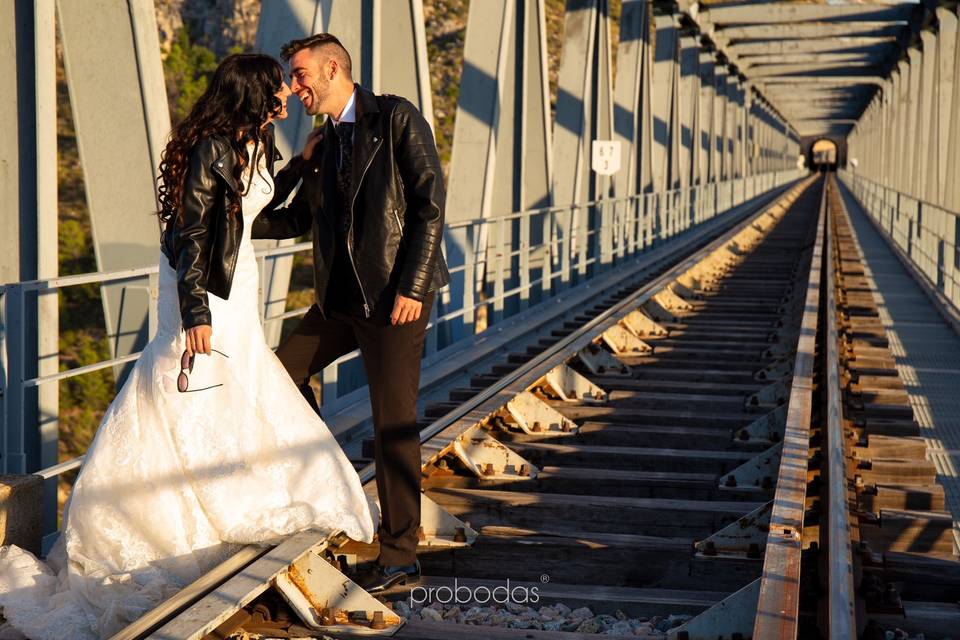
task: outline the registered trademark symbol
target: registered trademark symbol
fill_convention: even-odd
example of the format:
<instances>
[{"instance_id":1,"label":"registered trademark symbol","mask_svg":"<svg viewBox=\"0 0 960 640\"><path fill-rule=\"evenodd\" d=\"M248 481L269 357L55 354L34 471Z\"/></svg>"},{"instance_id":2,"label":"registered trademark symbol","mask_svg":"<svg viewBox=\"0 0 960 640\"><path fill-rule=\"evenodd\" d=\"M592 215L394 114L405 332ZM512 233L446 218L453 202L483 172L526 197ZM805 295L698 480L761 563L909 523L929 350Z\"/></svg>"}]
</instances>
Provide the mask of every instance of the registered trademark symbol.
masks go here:
<instances>
[{"instance_id":1,"label":"registered trademark symbol","mask_svg":"<svg viewBox=\"0 0 960 640\"><path fill-rule=\"evenodd\" d=\"M548 583L550 579L548 574L542 574L540 578L541 582L546 583L547 581Z\"/></svg>"}]
</instances>

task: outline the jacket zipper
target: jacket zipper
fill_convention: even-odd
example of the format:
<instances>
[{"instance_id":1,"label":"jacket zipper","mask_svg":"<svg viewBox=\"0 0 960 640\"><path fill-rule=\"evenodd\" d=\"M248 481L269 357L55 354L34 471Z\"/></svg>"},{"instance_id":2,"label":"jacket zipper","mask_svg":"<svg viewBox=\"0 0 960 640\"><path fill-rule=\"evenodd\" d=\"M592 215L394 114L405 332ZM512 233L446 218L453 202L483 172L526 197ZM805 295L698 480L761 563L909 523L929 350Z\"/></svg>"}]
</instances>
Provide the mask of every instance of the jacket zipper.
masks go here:
<instances>
[{"instance_id":1,"label":"jacket zipper","mask_svg":"<svg viewBox=\"0 0 960 640\"><path fill-rule=\"evenodd\" d=\"M403 225L401 224L399 216L397 213L397 211L395 207L392 211L392 212L398 225L398 228L400 232L401 236L401 243L402 241L403 229Z\"/></svg>"},{"instance_id":2,"label":"jacket zipper","mask_svg":"<svg viewBox=\"0 0 960 640\"><path fill-rule=\"evenodd\" d=\"M357 183L357 186L351 199L350 208L350 221L347 236L347 245L348 255L358 284L363 298L363 306L366 319L370 317L370 309L366 295L358 272L355 265L351 245L353 218L353 209L357 193L364 177L369 167L372 163L373 157L377 149L374 149L367 161Z\"/></svg>"}]
</instances>

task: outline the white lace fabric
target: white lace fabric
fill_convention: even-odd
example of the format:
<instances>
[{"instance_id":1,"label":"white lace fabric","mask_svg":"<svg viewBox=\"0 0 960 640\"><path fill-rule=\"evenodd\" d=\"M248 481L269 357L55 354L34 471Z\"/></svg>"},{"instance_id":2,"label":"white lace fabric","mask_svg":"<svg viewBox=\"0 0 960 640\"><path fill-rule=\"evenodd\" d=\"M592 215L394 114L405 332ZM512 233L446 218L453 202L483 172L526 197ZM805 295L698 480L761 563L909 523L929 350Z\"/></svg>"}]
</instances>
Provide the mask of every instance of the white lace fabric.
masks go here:
<instances>
[{"instance_id":1,"label":"white lace fabric","mask_svg":"<svg viewBox=\"0 0 960 640\"><path fill-rule=\"evenodd\" d=\"M175 273L160 254L158 328L103 418L65 508L62 532L45 563L16 546L0 547L0 611L8 623L0 623L0 640L83 640L109 637L246 544L270 544L305 528L330 533L341 529L352 539L371 543L379 515L375 503L366 497L356 472L324 422L314 413L263 338L258 302L259 272L249 231L256 214L271 200L273 184L261 158L248 192L242 199L244 230L229 300L208 294L213 326L212 346L225 354L197 355L189 389L220 385L203 391L179 393L176 383L185 342L181 326Z\"/></svg>"}]
</instances>

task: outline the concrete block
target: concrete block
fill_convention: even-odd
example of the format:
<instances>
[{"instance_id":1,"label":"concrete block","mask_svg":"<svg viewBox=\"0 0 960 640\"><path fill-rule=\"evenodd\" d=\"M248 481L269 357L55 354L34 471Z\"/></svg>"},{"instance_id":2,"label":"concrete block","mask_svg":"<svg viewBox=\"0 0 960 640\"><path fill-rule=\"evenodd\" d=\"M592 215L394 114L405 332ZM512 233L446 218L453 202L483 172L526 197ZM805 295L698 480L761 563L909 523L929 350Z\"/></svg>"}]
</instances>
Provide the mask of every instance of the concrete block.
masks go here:
<instances>
[{"instance_id":1,"label":"concrete block","mask_svg":"<svg viewBox=\"0 0 960 640\"><path fill-rule=\"evenodd\" d=\"M37 475L0 475L0 546L14 544L35 554L40 555L42 537L41 518L43 478Z\"/></svg>"}]
</instances>

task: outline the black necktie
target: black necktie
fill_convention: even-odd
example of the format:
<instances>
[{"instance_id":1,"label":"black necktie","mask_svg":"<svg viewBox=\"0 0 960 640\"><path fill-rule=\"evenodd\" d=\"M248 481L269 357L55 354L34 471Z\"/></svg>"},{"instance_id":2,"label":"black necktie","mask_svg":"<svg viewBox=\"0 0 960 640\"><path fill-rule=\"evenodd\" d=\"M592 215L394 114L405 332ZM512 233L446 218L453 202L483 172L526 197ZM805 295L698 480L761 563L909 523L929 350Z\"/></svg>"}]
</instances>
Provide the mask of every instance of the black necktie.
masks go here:
<instances>
[{"instance_id":1,"label":"black necktie","mask_svg":"<svg viewBox=\"0 0 960 640\"><path fill-rule=\"evenodd\" d=\"M354 123L350 122L341 122L334 127L339 141L338 166L338 184L345 195L349 192L351 173Z\"/></svg>"}]
</instances>

